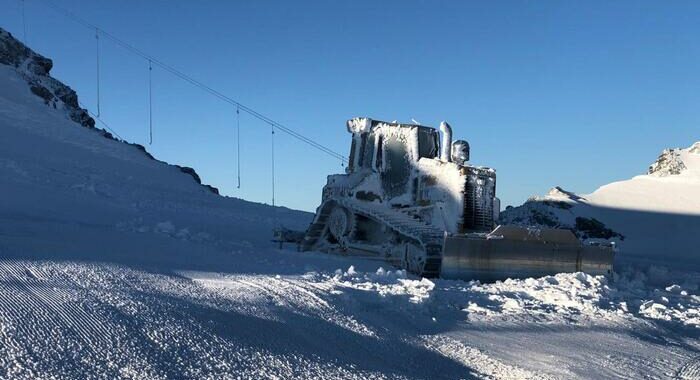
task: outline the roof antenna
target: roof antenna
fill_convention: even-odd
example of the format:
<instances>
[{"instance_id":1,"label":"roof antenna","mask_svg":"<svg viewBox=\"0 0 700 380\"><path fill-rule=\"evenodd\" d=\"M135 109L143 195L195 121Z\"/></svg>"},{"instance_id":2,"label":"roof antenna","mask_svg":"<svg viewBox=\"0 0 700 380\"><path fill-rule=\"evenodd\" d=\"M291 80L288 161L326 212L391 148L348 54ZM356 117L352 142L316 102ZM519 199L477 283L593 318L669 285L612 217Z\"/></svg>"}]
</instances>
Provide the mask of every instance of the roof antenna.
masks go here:
<instances>
[{"instance_id":1,"label":"roof antenna","mask_svg":"<svg viewBox=\"0 0 700 380\"><path fill-rule=\"evenodd\" d=\"M414 124L421 125L421 123L413 118L411 118L411 119Z\"/></svg>"}]
</instances>

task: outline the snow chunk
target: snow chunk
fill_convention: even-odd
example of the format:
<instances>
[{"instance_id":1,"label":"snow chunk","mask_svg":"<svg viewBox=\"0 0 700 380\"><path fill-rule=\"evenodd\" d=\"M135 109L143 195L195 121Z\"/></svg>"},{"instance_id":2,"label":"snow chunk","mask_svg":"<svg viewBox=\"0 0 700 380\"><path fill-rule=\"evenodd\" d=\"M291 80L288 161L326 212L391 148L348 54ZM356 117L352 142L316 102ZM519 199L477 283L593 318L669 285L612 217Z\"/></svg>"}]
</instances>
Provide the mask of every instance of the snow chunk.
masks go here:
<instances>
[{"instance_id":1,"label":"snow chunk","mask_svg":"<svg viewBox=\"0 0 700 380\"><path fill-rule=\"evenodd\" d=\"M170 221L163 221L165 222L161 222L157 223L154 230L157 232L169 235L173 235L175 233L176 229L172 222Z\"/></svg>"}]
</instances>

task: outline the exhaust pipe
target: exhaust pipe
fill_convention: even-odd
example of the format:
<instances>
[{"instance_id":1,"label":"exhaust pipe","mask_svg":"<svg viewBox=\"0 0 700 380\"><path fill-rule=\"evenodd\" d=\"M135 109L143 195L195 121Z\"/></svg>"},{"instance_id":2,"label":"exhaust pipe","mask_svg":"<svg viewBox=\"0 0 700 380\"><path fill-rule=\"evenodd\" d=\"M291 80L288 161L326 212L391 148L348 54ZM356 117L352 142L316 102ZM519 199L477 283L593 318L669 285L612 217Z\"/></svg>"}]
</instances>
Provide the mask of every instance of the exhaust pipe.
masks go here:
<instances>
[{"instance_id":1,"label":"exhaust pipe","mask_svg":"<svg viewBox=\"0 0 700 380\"><path fill-rule=\"evenodd\" d=\"M450 126L446 121L442 121L439 128L442 133L442 140L440 148L440 160L447 162L451 162L452 137L452 130Z\"/></svg>"}]
</instances>

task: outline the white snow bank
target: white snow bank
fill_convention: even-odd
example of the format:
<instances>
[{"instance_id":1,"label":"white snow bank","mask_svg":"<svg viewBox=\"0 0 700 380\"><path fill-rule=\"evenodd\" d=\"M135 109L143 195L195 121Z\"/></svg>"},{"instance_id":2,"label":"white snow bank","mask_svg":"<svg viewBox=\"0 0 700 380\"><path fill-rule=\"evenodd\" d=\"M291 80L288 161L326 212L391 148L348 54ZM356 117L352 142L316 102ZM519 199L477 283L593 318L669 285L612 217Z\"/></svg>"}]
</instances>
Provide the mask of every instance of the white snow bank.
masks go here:
<instances>
[{"instance_id":1,"label":"white snow bank","mask_svg":"<svg viewBox=\"0 0 700 380\"><path fill-rule=\"evenodd\" d=\"M700 328L700 294L696 286L689 284L683 286L672 283L665 287L652 287L647 282L649 276L642 272L627 272L612 282L602 276L593 276L583 273L565 273L540 278L514 279L487 284L483 284L477 281L469 282L407 278L404 271L387 271L382 268L373 273L358 273L351 266L347 271L337 270L335 276L321 279L334 283L338 288L351 288L376 293L399 308L411 308L408 304L421 305L433 311L455 309L462 310L467 321L487 321L491 320L510 321L563 322L586 323L592 320L617 321L621 319L637 317L673 321L681 324ZM435 318L441 318L437 312Z\"/></svg>"}]
</instances>

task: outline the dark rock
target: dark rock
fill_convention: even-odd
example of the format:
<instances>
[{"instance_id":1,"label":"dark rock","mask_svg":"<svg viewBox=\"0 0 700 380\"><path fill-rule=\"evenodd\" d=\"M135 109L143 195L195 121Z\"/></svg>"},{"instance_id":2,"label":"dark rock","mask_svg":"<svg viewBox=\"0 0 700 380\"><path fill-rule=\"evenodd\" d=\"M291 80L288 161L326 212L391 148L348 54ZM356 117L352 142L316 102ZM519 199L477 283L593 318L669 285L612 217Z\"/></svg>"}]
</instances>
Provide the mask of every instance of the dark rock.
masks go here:
<instances>
[{"instance_id":1,"label":"dark rock","mask_svg":"<svg viewBox=\"0 0 700 380\"><path fill-rule=\"evenodd\" d=\"M201 184L201 180L194 168L176 165L175 165L180 171L189 175L193 177L195 181L199 184Z\"/></svg>"},{"instance_id":2,"label":"dark rock","mask_svg":"<svg viewBox=\"0 0 700 380\"><path fill-rule=\"evenodd\" d=\"M52 60L36 53L14 38L11 34L0 28L0 63L12 66L18 69L19 74L23 76L30 85L31 92L44 100L45 104L57 109L58 99L62 102L70 119L87 128L93 129L96 123L90 116L88 112L80 107L77 94L74 90L49 75L53 65ZM21 67L26 65L26 70Z\"/></svg>"},{"instance_id":3,"label":"dark rock","mask_svg":"<svg viewBox=\"0 0 700 380\"><path fill-rule=\"evenodd\" d=\"M18 67L20 63L24 62L30 54L30 50L16 39L8 32L0 28L0 63L3 64Z\"/></svg>"},{"instance_id":4,"label":"dark rock","mask_svg":"<svg viewBox=\"0 0 700 380\"><path fill-rule=\"evenodd\" d=\"M48 75L53 66L53 63L51 59L44 57L40 55L34 55L30 64L30 68L34 74L42 76L43 75Z\"/></svg>"},{"instance_id":5,"label":"dark rock","mask_svg":"<svg viewBox=\"0 0 700 380\"><path fill-rule=\"evenodd\" d=\"M91 117L89 115L85 110L81 109L77 109L70 113L70 119L78 123L87 128L92 129L95 127L95 120Z\"/></svg>"},{"instance_id":6,"label":"dark rock","mask_svg":"<svg viewBox=\"0 0 700 380\"><path fill-rule=\"evenodd\" d=\"M539 225L543 225L549 227L555 227L559 226L556 216L550 213L545 213L538 210L532 209L531 212L531 217L534 222Z\"/></svg>"},{"instance_id":7,"label":"dark rock","mask_svg":"<svg viewBox=\"0 0 700 380\"><path fill-rule=\"evenodd\" d=\"M214 187L210 185L202 184L202 186L203 186L209 190L211 192L217 195L219 195L220 194L218 188Z\"/></svg>"},{"instance_id":8,"label":"dark rock","mask_svg":"<svg viewBox=\"0 0 700 380\"><path fill-rule=\"evenodd\" d=\"M133 143L128 143L127 141L127 144L133 146L144 153L149 159L154 160L156 159L145 149L145 147L139 144Z\"/></svg>"},{"instance_id":9,"label":"dark rock","mask_svg":"<svg viewBox=\"0 0 700 380\"><path fill-rule=\"evenodd\" d=\"M73 109L79 108L78 99L76 92L67 86L58 87L55 91L55 95L68 106Z\"/></svg>"},{"instance_id":10,"label":"dark rock","mask_svg":"<svg viewBox=\"0 0 700 380\"><path fill-rule=\"evenodd\" d=\"M620 240L624 240L624 236L606 227L605 224L594 218L575 217L575 232L583 238L596 238L605 239L620 238Z\"/></svg>"},{"instance_id":11,"label":"dark rock","mask_svg":"<svg viewBox=\"0 0 700 380\"><path fill-rule=\"evenodd\" d=\"M197 183L203 186L213 193L218 195L219 194L219 190L217 188L210 185L202 184L201 179L197 173L194 168L184 166L174 165L176 167L182 172L187 174L191 176Z\"/></svg>"},{"instance_id":12,"label":"dark rock","mask_svg":"<svg viewBox=\"0 0 700 380\"><path fill-rule=\"evenodd\" d=\"M561 201L552 201L546 200L541 202L548 206L566 210L570 209L574 206L573 205L569 203Z\"/></svg>"},{"instance_id":13,"label":"dark rock","mask_svg":"<svg viewBox=\"0 0 700 380\"><path fill-rule=\"evenodd\" d=\"M42 86L37 84L31 84L30 87L31 92L36 95L43 99L46 105L47 104L48 105L55 100L55 97L51 91L45 87Z\"/></svg>"}]
</instances>

